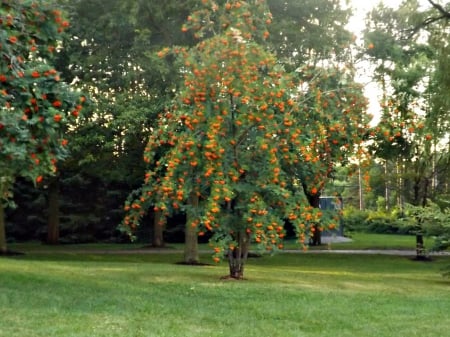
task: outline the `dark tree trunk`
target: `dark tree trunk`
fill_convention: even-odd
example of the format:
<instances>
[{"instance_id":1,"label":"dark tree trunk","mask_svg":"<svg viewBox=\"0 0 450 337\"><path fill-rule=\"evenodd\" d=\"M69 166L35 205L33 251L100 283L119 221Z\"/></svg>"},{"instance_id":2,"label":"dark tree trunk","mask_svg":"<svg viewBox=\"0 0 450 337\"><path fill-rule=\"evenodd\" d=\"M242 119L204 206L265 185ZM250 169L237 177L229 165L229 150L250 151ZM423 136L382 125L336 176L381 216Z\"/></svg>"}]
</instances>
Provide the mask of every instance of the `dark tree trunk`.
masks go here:
<instances>
[{"instance_id":1,"label":"dark tree trunk","mask_svg":"<svg viewBox=\"0 0 450 337\"><path fill-rule=\"evenodd\" d=\"M163 237L164 226L161 222L161 212L159 211L155 211L153 215L153 229L152 246L154 247L161 248L165 245Z\"/></svg>"},{"instance_id":2,"label":"dark tree trunk","mask_svg":"<svg viewBox=\"0 0 450 337\"><path fill-rule=\"evenodd\" d=\"M422 222L420 218L417 218L417 222L416 243L416 260L426 260L427 258L423 239L423 235ZM420 180L416 180L414 187L414 197L415 205L419 205L420 197ZM425 178L424 182L424 188L421 203L422 207L426 207L427 203L427 196L428 190L429 180Z\"/></svg>"},{"instance_id":3,"label":"dark tree trunk","mask_svg":"<svg viewBox=\"0 0 450 337\"><path fill-rule=\"evenodd\" d=\"M425 259L426 257L424 243L423 239L423 235L418 233L417 235L416 233L416 259L421 260Z\"/></svg>"},{"instance_id":4,"label":"dark tree trunk","mask_svg":"<svg viewBox=\"0 0 450 337\"><path fill-rule=\"evenodd\" d=\"M430 180L426 178L424 180L424 188L422 200L422 205L424 208L427 204L428 194L428 188L430 184Z\"/></svg>"},{"instance_id":5,"label":"dark tree trunk","mask_svg":"<svg viewBox=\"0 0 450 337\"><path fill-rule=\"evenodd\" d=\"M59 218L60 220L59 213L59 200L60 194L59 196L60 189L59 182L59 178L55 176L51 181L48 188L48 209L49 213L48 216L47 237L46 244L59 244L59 229L60 225Z\"/></svg>"},{"instance_id":6,"label":"dark tree trunk","mask_svg":"<svg viewBox=\"0 0 450 337\"><path fill-rule=\"evenodd\" d=\"M191 192L189 199L189 206L192 208L187 212L187 216L185 232L184 260L184 263L189 264L199 264L198 240L197 227L193 225L192 220L195 215L191 213L196 209L198 209L199 203L199 197L195 192Z\"/></svg>"},{"instance_id":7,"label":"dark tree trunk","mask_svg":"<svg viewBox=\"0 0 450 337\"><path fill-rule=\"evenodd\" d=\"M230 250L228 251L229 271L229 277L235 279L244 279L244 267L247 260L249 251L250 243L250 238L247 232L239 232L237 239L238 245L232 251Z\"/></svg>"},{"instance_id":8,"label":"dark tree trunk","mask_svg":"<svg viewBox=\"0 0 450 337\"><path fill-rule=\"evenodd\" d=\"M8 253L7 252L6 232L5 219L5 214L4 207L0 199L0 255Z\"/></svg>"},{"instance_id":9,"label":"dark tree trunk","mask_svg":"<svg viewBox=\"0 0 450 337\"><path fill-rule=\"evenodd\" d=\"M414 205L418 205L419 204L420 194L419 196L420 190L420 180L416 179L415 179L413 188L414 194L413 199L413 203Z\"/></svg>"},{"instance_id":10,"label":"dark tree trunk","mask_svg":"<svg viewBox=\"0 0 450 337\"><path fill-rule=\"evenodd\" d=\"M318 224L314 224L313 227L314 230L311 238L310 245L314 246L318 246L321 245L321 234L320 227Z\"/></svg>"},{"instance_id":11,"label":"dark tree trunk","mask_svg":"<svg viewBox=\"0 0 450 337\"><path fill-rule=\"evenodd\" d=\"M320 225L318 224L314 224L313 226L313 230L314 230L310 239L310 245L315 246L321 245L321 236ZM311 207L318 208L320 207L320 194L318 193L314 194L310 194L305 192L309 203ZM304 185L304 190L307 191L307 190Z\"/></svg>"}]
</instances>

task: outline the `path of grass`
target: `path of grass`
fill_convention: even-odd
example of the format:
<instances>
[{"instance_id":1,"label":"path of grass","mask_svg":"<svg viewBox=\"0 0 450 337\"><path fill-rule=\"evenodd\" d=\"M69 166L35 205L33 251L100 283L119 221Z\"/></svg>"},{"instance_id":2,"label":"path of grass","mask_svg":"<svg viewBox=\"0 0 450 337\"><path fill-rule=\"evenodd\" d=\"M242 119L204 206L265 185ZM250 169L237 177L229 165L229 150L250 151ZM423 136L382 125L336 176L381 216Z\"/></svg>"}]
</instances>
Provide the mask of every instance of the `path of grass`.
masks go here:
<instances>
[{"instance_id":1,"label":"path of grass","mask_svg":"<svg viewBox=\"0 0 450 337\"><path fill-rule=\"evenodd\" d=\"M222 281L218 279L227 272L225 263L215 266L193 267L174 264L182 258L177 254L116 255L64 253L52 253L28 254L12 258L0 258L0 337L81 336L91 337L104 336L157 336L184 337L195 336L290 337L335 337L402 336L442 337L448 335L450 323L450 282L440 276L439 269L450 262L450 257L435 258L433 262L415 262L403 257L371 255L341 255L283 254L250 260L246 271L247 281ZM210 261L207 254L203 260Z\"/></svg>"}]
</instances>

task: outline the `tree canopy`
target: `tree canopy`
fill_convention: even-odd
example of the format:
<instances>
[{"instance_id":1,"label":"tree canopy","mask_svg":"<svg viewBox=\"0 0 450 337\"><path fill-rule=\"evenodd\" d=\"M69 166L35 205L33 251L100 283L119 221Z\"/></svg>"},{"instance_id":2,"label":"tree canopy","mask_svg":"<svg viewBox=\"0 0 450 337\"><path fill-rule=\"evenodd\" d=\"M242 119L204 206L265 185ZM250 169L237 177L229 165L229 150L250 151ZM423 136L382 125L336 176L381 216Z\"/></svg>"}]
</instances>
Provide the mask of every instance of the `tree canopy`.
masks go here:
<instances>
[{"instance_id":1,"label":"tree canopy","mask_svg":"<svg viewBox=\"0 0 450 337\"><path fill-rule=\"evenodd\" d=\"M296 87L293 78L277 63L276 56L268 51L264 41L270 35L266 25L271 24L272 17L264 1L231 1L219 6L214 2L204 1L202 7L189 16L182 30L193 34L200 41L192 48L163 49L159 54L162 58L175 56L181 59L181 72L184 77L184 86L177 94L176 99L159 118L159 126L151 134L144 156L145 161L157 164L147 171L145 183L139 197L126 204L128 214L124 222L124 226L135 227L148 208L152 207L168 216L183 209L188 215L188 226L198 228L199 234L209 231L214 232L215 260L227 253L230 265L230 276L240 278L243 274L243 262L248 253L249 243L254 242L271 252L282 247L281 240L284 236L284 222L288 219L293 223L301 243L306 243L308 225L319 221L321 214L319 209L311 207L301 189L294 187L312 176L315 181L308 181L314 191L308 192L316 195L327 179L332 159L326 161L325 166L310 164L321 162L324 157L335 155L332 149L346 148L347 138L342 135L328 138L328 131L339 132L340 128L324 129L318 114L330 104L330 117L332 112L361 116L365 104L354 97L342 106L336 98L339 85L333 86L333 75L319 76L320 80L331 84L330 98L322 99L320 90L314 86L315 81L310 81L308 90L314 92L314 101L307 105L308 96ZM346 125L361 126L351 117ZM293 171L301 173L297 176L303 181L292 179ZM354 134L351 126L346 132Z\"/></svg>"},{"instance_id":2,"label":"tree canopy","mask_svg":"<svg viewBox=\"0 0 450 337\"><path fill-rule=\"evenodd\" d=\"M52 62L64 38L64 31L69 25L60 11L51 6L42 3L4 0L1 4L0 21L2 32L0 36L0 49L2 53L2 61L0 65L0 192L1 225L0 232L4 233L3 208L11 198L11 188L16 177L26 177L40 184L44 175L56 172L57 161L65 157L67 141L65 135L69 125L73 123L79 115L85 98L72 90L61 79ZM6 251L5 234L0 234L0 250Z\"/></svg>"}]
</instances>

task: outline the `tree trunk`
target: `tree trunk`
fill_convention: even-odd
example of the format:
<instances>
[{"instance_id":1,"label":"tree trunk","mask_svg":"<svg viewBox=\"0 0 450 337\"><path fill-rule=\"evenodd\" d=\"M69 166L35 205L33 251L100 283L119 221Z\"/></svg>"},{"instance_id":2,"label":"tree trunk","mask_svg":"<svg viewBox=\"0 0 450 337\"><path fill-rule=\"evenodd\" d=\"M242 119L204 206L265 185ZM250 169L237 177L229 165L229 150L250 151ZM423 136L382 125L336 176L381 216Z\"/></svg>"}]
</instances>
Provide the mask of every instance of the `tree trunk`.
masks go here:
<instances>
[{"instance_id":1,"label":"tree trunk","mask_svg":"<svg viewBox=\"0 0 450 337\"><path fill-rule=\"evenodd\" d=\"M194 217L194 213L197 208L198 210L199 202L199 196L194 192L189 195L189 203L190 209L188 209L187 214L185 233L184 259L184 263L191 264L199 264L198 240L197 227L193 225L192 220Z\"/></svg>"},{"instance_id":2,"label":"tree trunk","mask_svg":"<svg viewBox=\"0 0 450 337\"><path fill-rule=\"evenodd\" d=\"M321 234L320 227L318 224L314 224L313 229L314 229L313 234L310 241L310 245L314 246L318 246L321 245Z\"/></svg>"},{"instance_id":3,"label":"tree trunk","mask_svg":"<svg viewBox=\"0 0 450 337\"><path fill-rule=\"evenodd\" d=\"M7 252L6 232L5 219L5 215L4 206L0 199L0 255L8 253Z\"/></svg>"},{"instance_id":4,"label":"tree trunk","mask_svg":"<svg viewBox=\"0 0 450 337\"><path fill-rule=\"evenodd\" d=\"M428 191L430 184L430 180L428 178L424 178L424 184L422 200L422 207L426 207L427 206L428 196Z\"/></svg>"},{"instance_id":5,"label":"tree trunk","mask_svg":"<svg viewBox=\"0 0 450 337\"><path fill-rule=\"evenodd\" d=\"M419 233L417 234L416 235L416 259L418 260L422 260L426 259L425 248L424 246L423 235Z\"/></svg>"},{"instance_id":6,"label":"tree trunk","mask_svg":"<svg viewBox=\"0 0 450 337\"><path fill-rule=\"evenodd\" d=\"M320 225L318 224L314 224L313 228L314 228L313 234L310 240L310 245L315 246L321 245L321 236ZM310 205L311 206L315 208L319 208L320 206L320 194L316 193L317 194L307 194L307 198Z\"/></svg>"},{"instance_id":7,"label":"tree trunk","mask_svg":"<svg viewBox=\"0 0 450 337\"><path fill-rule=\"evenodd\" d=\"M359 163L358 170L358 186L359 204L359 210L363 210L364 208L364 201L363 188L363 184L361 170L360 164Z\"/></svg>"},{"instance_id":8,"label":"tree trunk","mask_svg":"<svg viewBox=\"0 0 450 337\"><path fill-rule=\"evenodd\" d=\"M162 215L160 211L156 211L154 212L153 225L153 229L152 246L155 247L159 248L164 247L165 243L164 242L163 235L164 227L162 223L161 222L161 215Z\"/></svg>"},{"instance_id":9,"label":"tree trunk","mask_svg":"<svg viewBox=\"0 0 450 337\"><path fill-rule=\"evenodd\" d=\"M389 211L390 207L390 195L388 179L388 162L389 161L385 160L385 198L385 210L388 211Z\"/></svg>"},{"instance_id":10,"label":"tree trunk","mask_svg":"<svg viewBox=\"0 0 450 337\"><path fill-rule=\"evenodd\" d=\"M413 191L413 203L414 205L418 205L419 203L420 193L420 179L416 179L414 180Z\"/></svg>"},{"instance_id":11,"label":"tree trunk","mask_svg":"<svg viewBox=\"0 0 450 337\"><path fill-rule=\"evenodd\" d=\"M249 251L250 243L250 239L249 235L245 232L239 232L237 239L238 245L232 250L228 250L229 273L229 277L235 279L244 279L244 266L247 260Z\"/></svg>"},{"instance_id":12,"label":"tree trunk","mask_svg":"<svg viewBox=\"0 0 450 337\"><path fill-rule=\"evenodd\" d=\"M59 228L60 224L59 219L59 187L60 189L59 182L59 177L54 177L56 178L52 178L48 188L48 212L49 210L48 218L47 235L47 239L46 243L53 245L59 243Z\"/></svg>"}]
</instances>

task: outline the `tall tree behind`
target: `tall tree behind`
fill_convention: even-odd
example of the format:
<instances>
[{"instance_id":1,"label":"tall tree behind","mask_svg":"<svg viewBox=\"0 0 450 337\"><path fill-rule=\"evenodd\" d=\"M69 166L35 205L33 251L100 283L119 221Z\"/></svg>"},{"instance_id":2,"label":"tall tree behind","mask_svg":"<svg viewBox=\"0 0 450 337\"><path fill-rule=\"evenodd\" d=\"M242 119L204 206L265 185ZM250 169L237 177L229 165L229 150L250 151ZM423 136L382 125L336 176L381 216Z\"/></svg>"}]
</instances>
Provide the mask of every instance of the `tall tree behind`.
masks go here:
<instances>
[{"instance_id":1,"label":"tall tree behind","mask_svg":"<svg viewBox=\"0 0 450 337\"><path fill-rule=\"evenodd\" d=\"M2 52L2 58L0 62L0 191L0 253L7 252L4 215L4 207L11 204L13 184L16 178L23 177L31 180L37 184L42 183L44 175L54 174L57 162L67 156L65 133L70 125L74 125L85 99L75 92L65 83L61 81L60 75L54 67L55 54L64 41L64 31L69 25L60 10L44 2L1 1L0 21L3 33L0 38L0 48Z\"/></svg>"},{"instance_id":2,"label":"tall tree behind","mask_svg":"<svg viewBox=\"0 0 450 337\"><path fill-rule=\"evenodd\" d=\"M444 172L448 172L449 154L447 145L449 132L448 111L445 106L445 94L437 88L441 83L444 88L446 82L440 72L447 67L448 60L444 47L449 42L441 31L446 22L437 22L438 28L427 19L430 11L420 12L418 1L406 1L396 10L379 6L371 14L366 37L367 54L375 61L377 77L383 88L384 95L382 104L383 112L381 122L372 133L375 154L394 165L396 176L396 188L399 196L398 205L403 212L406 202L425 207L428 199L436 196L437 185L442 184L436 178L440 169L445 166ZM417 223L416 243L417 247L417 258L424 258L424 254L422 234L424 229L420 217L416 217ZM419 35L420 27L428 27L427 41L424 35ZM448 173L443 182L448 180ZM428 21L428 25L422 24Z\"/></svg>"},{"instance_id":3,"label":"tall tree behind","mask_svg":"<svg viewBox=\"0 0 450 337\"><path fill-rule=\"evenodd\" d=\"M445 17L441 20L436 22L432 25L427 25L426 28L430 33L429 43L434 53L434 57L436 61L436 66L430 80L430 85L427 93L430 104L430 108L427 112L427 126L433 130L432 148L434 149L432 161L433 169L430 176L429 196L443 207L450 207L450 133L450 120L449 116L450 106L450 98L448 94L450 90L450 80L448 75L450 72L450 48L448 43L450 40L450 34L448 33L450 10L445 10L444 15L440 9L437 12ZM429 12L436 16L436 8L434 8Z\"/></svg>"},{"instance_id":4,"label":"tall tree behind","mask_svg":"<svg viewBox=\"0 0 450 337\"><path fill-rule=\"evenodd\" d=\"M436 87L442 82L442 66L446 63L436 62L444 53L428 42L438 40L444 41L442 34L431 34L428 41L415 32L415 28L426 17L426 13L421 13L416 1L406 2L397 10L380 6L373 11L369 27L366 33L366 52L376 65L375 75L384 90L381 121L372 134L375 141L374 152L392 166L396 176L396 189L399 196L398 205L401 209L405 201L416 205L423 204L426 199L435 196L434 188L431 183L436 173L438 155L441 151L438 146L448 132L447 111L442 108L442 98L446 96Z\"/></svg>"},{"instance_id":5,"label":"tall tree behind","mask_svg":"<svg viewBox=\"0 0 450 337\"><path fill-rule=\"evenodd\" d=\"M320 196L325 185L333 176L336 164L345 165L349 159L358 149L349 145L360 143L364 134L364 128L369 118L365 113L366 105L361 86L356 83L354 78L355 72L353 61L354 35L345 28L351 14L351 9L341 7L343 2L335 0L305 1L290 0L285 2L268 1L274 17L274 24L271 29L272 36L269 40L286 69L295 72L299 87L303 88L305 97L302 102L304 110L308 112L303 123L309 126L301 132L311 139L310 145L300 150L304 158L316 157L315 154L320 154L318 162L304 161L295 171L293 184L302 186L311 206L317 208L319 207ZM311 244L320 244L321 224L315 224Z\"/></svg>"},{"instance_id":6,"label":"tall tree behind","mask_svg":"<svg viewBox=\"0 0 450 337\"><path fill-rule=\"evenodd\" d=\"M333 63L337 61L345 63L349 62L351 53L350 45L353 40L353 34L345 28L351 14L351 10L342 7L342 2L338 0L293 0L285 1L269 0L268 4L273 16L273 24L269 29L271 36L269 40L281 62L285 65L287 71L292 71L298 68L302 68L306 65L313 67L317 65L323 66L322 62Z\"/></svg>"},{"instance_id":7,"label":"tall tree behind","mask_svg":"<svg viewBox=\"0 0 450 337\"><path fill-rule=\"evenodd\" d=\"M186 37L180 33L179 29L194 1L186 1L181 4L175 1L155 2L131 1L76 1L54 0L64 6L71 14L73 24L70 30L72 38L66 50L58 54L60 67L65 69L64 76L89 92L96 104L96 111L80 130L72 135L69 145L74 157L61 168L62 186L72 185L65 189L76 193L73 183L81 180L73 177L78 176L85 182L92 182L90 189L96 191L103 191L104 197L91 206L91 212L99 215L103 222L108 218L119 219L123 202L129 191L137 187L144 170L144 164L141 159L147 136L157 115L163 111L164 102L172 97L176 86L178 74L171 66L170 60L162 61L155 54L163 45L188 44ZM65 203L73 214L79 213L79 207L69 201L77 199L76 194ZM162 242L162 231L156 230L161 236L155 242ZM108 197L107 190L115 202ZM119 213L118 217L111 216Z\"/></svg>"}]
</instances>

